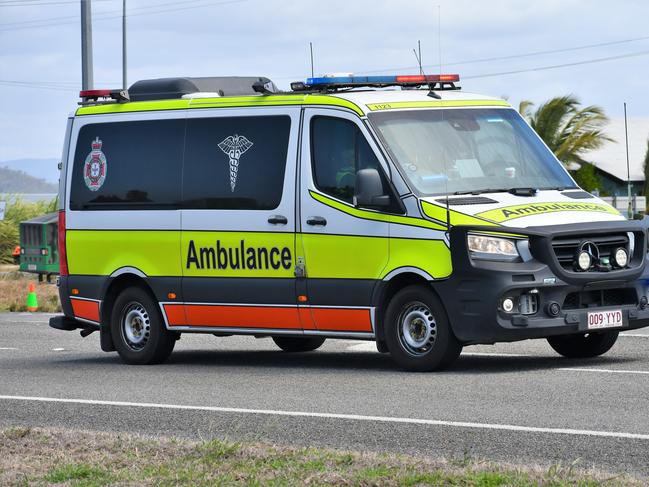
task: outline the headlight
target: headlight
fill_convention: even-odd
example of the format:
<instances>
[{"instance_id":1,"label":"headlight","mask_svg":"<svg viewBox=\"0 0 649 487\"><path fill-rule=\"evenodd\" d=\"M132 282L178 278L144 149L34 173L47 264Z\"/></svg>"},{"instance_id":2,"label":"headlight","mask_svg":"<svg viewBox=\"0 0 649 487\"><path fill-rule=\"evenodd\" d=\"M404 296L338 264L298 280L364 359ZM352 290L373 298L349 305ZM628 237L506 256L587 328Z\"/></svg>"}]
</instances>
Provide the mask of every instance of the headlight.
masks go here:
<instances>
[{"instance_id":1,"label":"headlight","mask_svg":"<svg viewBox=\"0 0 649 487\"><path fill-rule=\"evenodd\" d=\"M514 261L520 258L520 256L514 240L505 238L485 235L468 234L467 239L468 247L471 257L475 259L505 261Z\"/></svg>"}]
</instances>

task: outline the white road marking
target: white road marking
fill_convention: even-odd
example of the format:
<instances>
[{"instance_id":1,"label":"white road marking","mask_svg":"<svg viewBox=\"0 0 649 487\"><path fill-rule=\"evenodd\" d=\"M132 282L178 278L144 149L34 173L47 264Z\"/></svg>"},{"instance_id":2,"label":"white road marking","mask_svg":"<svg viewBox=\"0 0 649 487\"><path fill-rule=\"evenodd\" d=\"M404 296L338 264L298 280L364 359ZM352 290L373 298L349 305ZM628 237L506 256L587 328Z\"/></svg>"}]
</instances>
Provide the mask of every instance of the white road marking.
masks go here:
<instances>
[{"instance_id":1,"label":"white road marking","mask_svg":"<svg viewBox=\"0 0 649 487\"><path fill-rule=\"evenodd\" d=\"M52 351L58 352L67 350L64 348L53 348Z\"/></svg>"},{"instance_id":2,"label":"white road marking","mask_svg":"<svg viewBox=\"0 0 649 487\"><path fill-rule=\"evenodd\" d=\"M623 333L618 336L623 337L634 337L639 338L637 337L644 338L649 338L649 335L647 334L627 333Z\"/></svg>"},{"instance_id":3,"label":"white road marking","mask_svg":"<svg viewBox=\"0 0 649 487\"><path fill-rule=\"evenodd\" d=\"M521 357L530 356L530 355L507 353L485 352L463 352L462 355L465 356L484 356L507 357ZM375 342L365 342L363 343L358 343L347 347L347 350L351 351L362 352L376 352L377 350Z\"/></svg>"},{"instance_id":4,"label":"white road marking","mask_svg":"<svg viewBox=\"0 0 649 487\"><path fill-rule=\"evenodd\" d=\"M508 353L486 352L462 352L460 356L483 356L506 357L530 357L533 355L522 354Z\"/></svg>"},{"instance_id":5,"label":"white road marking","mask_svg":"<svg viewBox=\"0 0 649 487\"><path fill-rule=\"evenodd\" d=\"M559 368L556 370L566 371L589 372L601 373L620 374L630 374L649 375L649 371L633 370L608 369L588 368Z\"/></svg>"},{"instance_id":6,"label":"white road marking","mask_svg":"<svg viewBox=\"0 0 649 487\"><path fill-rule=\"evenodd\" d=\"M628 439L649 440L649 434L608 431L574 429L564 428L537 427L503 424L453 421L426 419L330 413L257 409L224 407L199 406L152 403L137 403L133 402L59 398L23 396L0 395L0 400L8 400L30 402L55 403L146 408L227 413L251 414L275 416L322 418L374 422L428 425L433 426L445 426L465 428L523 432L585 436Z\"/></svg>"},{"instance_id":7,"label":"white road marking","mask_svg":"<svg viewBox=\"0 0 649 487\"><path fill-rule=\"evenodd\" d=\"M17 348L11 347L0 347L0 350L17 350Z\"/></svg>"},{"instance_id":8,"label":"white road marking","mask_svg":"<svg viewBox=\"0 0 649 487\"><path fill-rule=\"evenodd\" d=\"M364 342L362 343L358 343L347 347L347 350L351 351L364 352L377 352L376 342Z\"/></svg>"}]
</instances>

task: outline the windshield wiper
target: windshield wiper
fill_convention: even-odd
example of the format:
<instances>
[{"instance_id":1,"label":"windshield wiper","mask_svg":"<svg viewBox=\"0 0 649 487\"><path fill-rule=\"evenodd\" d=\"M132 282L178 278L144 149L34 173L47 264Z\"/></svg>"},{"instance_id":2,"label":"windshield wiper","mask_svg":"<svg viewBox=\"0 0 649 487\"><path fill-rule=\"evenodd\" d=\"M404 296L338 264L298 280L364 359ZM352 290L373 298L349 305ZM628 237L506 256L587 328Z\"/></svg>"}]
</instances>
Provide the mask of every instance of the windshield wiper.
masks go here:
<instances>
[{"instance_id":1,"label":"windshield wiper","mask_svg":"<svg viewBox=\"0 0 649 487\"><path fill-rule=\"evenodd\" d=\"M459 191L452 193L455 195L478 195L488 193L495 193L504 192L519 196L535 196L539 189L528 187L522 187L518 188L497 188L499 189L491 188L475 190Z\"/></svg>"}]
</instances>

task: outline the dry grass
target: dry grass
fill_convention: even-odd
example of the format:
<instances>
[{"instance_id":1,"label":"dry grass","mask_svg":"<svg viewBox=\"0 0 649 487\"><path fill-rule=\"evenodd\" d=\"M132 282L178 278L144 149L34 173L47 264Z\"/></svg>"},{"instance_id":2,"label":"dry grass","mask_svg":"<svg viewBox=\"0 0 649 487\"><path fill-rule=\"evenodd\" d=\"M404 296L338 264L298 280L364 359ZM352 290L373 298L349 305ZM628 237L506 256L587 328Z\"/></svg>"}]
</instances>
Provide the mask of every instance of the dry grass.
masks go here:
<instances>
[{"instance_id":1,"label":"dry grass","mask_svg":"<svg viewBox=\"0 0 649 487\"><path fill-rule=\"evenodd\" d=\"M38 311L47 312L59 312L61 309L58 294L58 289L55 284L39 283L37 275L18 272L11 270L0 270L0 312L9 311L27 311L26 304L29 283L33 282L36 286L36 291L39 307ZM14 266L2 266L6 269L16 268Z\"/></svg>"},{"instance_id":2,"label":"dry grass","mask_svg":"<svg viewBox=\"0 0 649 487\"><path fill-rule=\"evenodd\" d=\"M609 477L600 473L579 471L573 466L555 466L549 469L508 466L466 458L459 461L446 461L390 455L342 452L324 449L283 447L258 443L235 443L217 440L198 442L165 438L145 438L134 435L53 429L35 429L14 427L0 432L0 486L34 485L97 486L106 485L260 485L415 486L419 485L516 486L593 486L600 485L613 486L648 485L645 480L625 476Z\"/></svg>"}]
</instances>

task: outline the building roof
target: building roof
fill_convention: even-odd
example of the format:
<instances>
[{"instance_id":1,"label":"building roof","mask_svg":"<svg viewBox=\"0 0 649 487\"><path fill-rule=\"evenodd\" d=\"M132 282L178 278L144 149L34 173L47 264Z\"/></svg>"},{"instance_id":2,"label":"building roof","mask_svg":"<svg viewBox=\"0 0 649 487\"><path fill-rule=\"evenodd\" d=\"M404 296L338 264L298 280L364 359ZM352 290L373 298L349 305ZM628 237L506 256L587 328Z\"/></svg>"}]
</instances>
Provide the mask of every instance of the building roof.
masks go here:
<instances>
[{"instance_id":1,"label":"building roof","mask_svg":"<svg viewBox=\"0 0 649 487\"><path fill-rule=\"evenodd\" d=\"M606 143L599 149L585 154L584 159L592 163L599 169L623 181L627 181L627 171L625 141L624 118L612 118L610 123L605 127L604 132L616 141ZM631 181L644 181L644 161L647 150L647 141L649 137L649 118L635 117L628 119L629 161L630 177Z\"/></svg>"}]
</instances>

